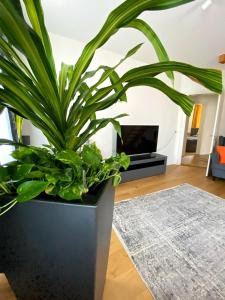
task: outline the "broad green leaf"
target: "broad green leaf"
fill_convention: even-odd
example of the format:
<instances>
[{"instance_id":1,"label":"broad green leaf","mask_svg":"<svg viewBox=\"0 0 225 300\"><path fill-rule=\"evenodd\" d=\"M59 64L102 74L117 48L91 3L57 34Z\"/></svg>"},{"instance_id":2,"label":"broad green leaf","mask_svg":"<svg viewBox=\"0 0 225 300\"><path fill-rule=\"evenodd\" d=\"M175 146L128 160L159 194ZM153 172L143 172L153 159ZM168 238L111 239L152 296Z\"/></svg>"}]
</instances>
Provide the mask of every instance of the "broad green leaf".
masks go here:
<instances>
[{"instance_id":1,"label":"broad green leaf","mask_svg":"<svg viewBox=\"0 0 225 300\"><path fill-rule=\"evenodd\" d=\"M12 62L2 57L1 56L0 63L0 68L3 72L8 74L11 77L15 79L19 82L23 84L30 93L42 101L40 94L35 84L36 84L36 80L31 76L29 77L20 67L15 64L15 62Z\"/></svg>"},{"instance_id":2,"label":"broad green leaf","mask_svg":"<svg viewBox=\"0 0 225 300\"><path fill-rule=\"evenodd\" d=\"M113 124L114 128L118 133L119 134L121 134L120 126L116 119L121 118L127 116L127 114L122 114L112 118L104 118L100 119L92 120L85 131L81 133L80 138L78 139L74 139L72 136L70 144L75 149L79 149L79 147L83 145L86 142L94 135L100 130L105 127L110 123ZM91 114L90 117L91 119Z\"/></svg>"},{"instance_id":3,"label":"broad green leaf","mask_svg":"<svg viewBox=\"0 0 225 300\"><path fill-rule=\"evenodd\" d=\"M115 69L126 59L137 52L141 46L140 44L131 49L119 63L113 67L101 66L94 71L85 73L97 49L109 40L118 30L128 27L134 28L143 32L152 44L156 51L160 61L168 61L168 56L161 42L148 24L136 18L144 11L166 9L191 2L193 0L127 0L111 12L102 28L95 38L87 44L75 66L68 66L63 64L58 81L56 77L51 45L45 25L43 13L40 0L24 0L29 22L24 17L20 1L2 0L0 4L0 22L1 26L0 51L4 56L0 61L0 68L2 72L0 76L0 83L2 87L0 91L0 105L9 109L19 115L30 120L34 126L40 129L54 148L56 153L68 148L75 150L82 145L93 134L95 129L99 130L111 122L119 133L119 123L111 118L110 121L104 120L97 124L91 123L90 133L86 131L98 110L105 110L121 99L126 101L126 90L131 87L133 81L151 78L163 71L170 75L174 71L182 71L180 66L172 67L165 63L161 65L151 67L151 70L141 69L131 72L120 78ZM183 69L184 73L214 91L221 92L222 88L221 72L204 71L194 70L188 71L188 67ZM100 70L104 71L99 81L90 88L84 81L96 74ZM190 111L190 104L183 96L181 101L175 101L186 111ZM109 78L111 82L111 86L103 88L99 86ZM39 162L43 163L49 159L43 156ZM164 85L164 89L169 94L168 90ZM87 136L82 135L85 131Z\"/></svg>"},{"instance_id":4,"label":"broad green leaf","mask_svg":"<svg viewBox=\"0 0 225 300\"><path fill-rule=\"evenodd\" d=\"M54 195L54 196L58 195L59 191L60 191L60 187L54 184L49 184L47 188L45 189L45 193L49 195Z\"/></svg>"},{"instance_id":5,"label":"broad green leaf","mask_svg":"<svg viewBox=\"0 0 225 300\"><path fill-rule=\"evenodd\" d=\"M126 170L127 170L128 166L129 168L130 162L130 157L124 153L121 153L119 156L119 162L122 167Z\"/></svg>"},{"instance_id":6,"label":"broad green leaf","mask_svg":"<svg viewBox=\"0 0 225 300\"><path fill-rule=\"evenodd\" d=\"M75 151L71 150L65 150L56 154L56 159L61 161L65 164L71 164L76 166L76 165L78 166L82 164L82 161L79 155Z\"/></svg>"},{"instance_id":7,"label":"broad green leaf","mask_svg":"<svg viewBox=\"0 0 225 300\"><path fill-rule=\"evenodd\" d=\"M82 82L88 78L90 78L94 76L99 70L103 70L104 72L96 84L95 84L90 88L89 92L85 97L86 100L92 96L92 92L97 89L97 87L108 79L110 79L111 83L114 84L114 88L115 92L118 92L122 90L123 86L120 82L119 80L120 78L115 69L119 66L125 61L137 52L143 44L143 43L137 45L128 51L124 58L123 58L113 67L104 66L100 66L99 68L94 71L92 71L86 72L82 78L81 82ZM126 95L124 93L121 97L121 101L127 101ZM94 101L89 101L90 104L90 102L92 103Z\"/></svg>"},{"instance_id":8,"label":"broad green leaf","mask_svg":"<svg viewBox=\"0 0 225 300\"><path fill-rule=\"evenodd\" d=\"M45 49L46 55L48 59L52 69L52 73L56 76L55 66L52 51L51 45L47 30L46 29L44 21L44 16L40 0L23 0L24 3L26 7L26 9L28 16L33 28L40 38L41 39Z\"/></svg>"},{"instance_id":9,"label":"broad green leaf","mask_svg":"<svg viewBox=\"0 0 225 300\"><path fill-rule=\"evenodd\" d=\"M136 19L142 12L149 10L161 10L170 8L194 1L195 0L161 0L160 2L157 0L127 0L111 12L102 28L95 38L88 43L85 47L74 68L73 76L71 82L67 96L67 102L69 102L79 82L82 75L85 71L90 63L94 55L96 50L108 41L110 37L116 33L119 29L124 27L129 24L132 20Z\"/></svg>"},{"instance_id":10,"label":"broad green leaf","mask_svg":"<svg viewBox=\"0 0 225 300\"><path fill-rule=\"evenodd\" d=\"M34 155L34 151L29 147L22 147L24 148L20 148L12 152L12 157L16 159L17 160L22 160L27 158L33 155Z\"/></svg>"},{"instance_id":11,"label":"broad green leaf","mask_svg":"<svg viewBox=\"0 0 225 300\"><path fill-rule=\"evenodd\" d=\"M7 180L8 175L8 171L6 167L4 167L0 166L0 182L3 182Z\"/></svg>"},{"instance_id":12,"label":"broad green leaf","mask_svg":"<svg viewBox=\"0 0 225 300\"><path fill-rule=\"evenodd\" d=\"M121 91L122 89L123 91L123 84L120 82L120 78L118 74L116 74L118 73L114 71L110 74L109 78L111 82L114 87L114 90L116 93ZM127 102L127 99L126 94L122 94L120 100L121 101Z\"/></svg>"},{"instance_id":13,"label":"broad green leaf","mask_svg":"<svg viewBox=\"0 0 225 300\"><path fill-rule=\"evenodd\" d=\"M22 134L23 122L23 118L17 115L15 115L15 119L17 131L19 141L22 142Z\"/></svg>"},{"instance_id":14,"label":"broad green leaf","mask_svg":"<svg viewBox=\"0 0 225 300\"><path fill-rule=\"evenodd\" d=\"M44 47L39 37L34 30L32 30L22 17L19 15L9 1L0 1L0 19L2 30L10 43L20 51L27 59L31 68L33 73L37 80L39 88L43 94L52 106L52 109L55 113L57 115L58 125L62 126L63 121L62 112L60 109L59 102L60 101L58 93L57 84L55 77L52 71L51 66L45 52Z\"/></svg>"},{"instance_id":15,"label":"broad green leaf","mask_svg":"<svg viewBox=\"0 0 225 300\"><path fill-rule=\"evenodd\" d=\"M63 138L62 133L54 126L56 126L49 117L45 117L46 125L43 121L38 115L36 110L33 111L27 107L26 103L31 103L33 99L30 99L30 95L27 94L24 90L17 86L14 94L13 91L15 86L10 78L4 77L4 81L8 86L8 83L12 91L6 90L1 90L0 96L0 100L8 103L22 113L23 116L28 119L38 128L42 131L52 145L53 144L57 149L61 149L63 144ZM39 111L42 116L44 113L43 108L39 107ZM0 77L3 78L0 73ZM31 105L34 107L34 103ZM19 97L24 97L23 99ZM18 92L18 96L16 95Z\"/></svg>"},{"instance_id":16,"label":"broad green leaf","mask_svg":"<svg viewBox=\"0 0 225 300\"><path fill-rule=\"evenodd\" d=\"M113 120L111 121L115 130L120 137L121 137L121 127L119 122L115 120Z\"/></svg>"},{"instance_id":17,"label":"broad green leaf","mask_svg":"<svg viewBox=\"0 0 225 300\"><path fill-rule=\"evenodd\" d=\"M43 109L43 107L36 98L32 97L31 96L27 90L22 85L18 83L18 81L13 80L11 77L0 73L0 83L3 87L7 89L13 93L19 98L21 103L26 106L26 110L30 110L35 113L48 125L49 129L53 131L54 132L56 128L55 125Z\"/></svg>"},{"instance_id":18,"label":"broad green leaf","mask_svg":"<svg viewBox=\"0 0 225 300\"><path fill-rule=\"evenodd\" d=\"M69 83L71 76L71 74L73 70L73 66L62 63L61 65L61 69L59 75L59 94L62 102L64 99L65 93L68 82Z\"/></svg>"},{"instance_id":19,"label":"broad green leaf","mask_svg":"<svg viewBox=\"0 0 225 300\"><path fill-rule=\"evenodd\" d=\"M144 43L140 43L128 51L124 58L119 61L115 66L111 68L112 72L114 70L123 63L126 59L131 57L133 55L140 49L143 44ZM106 68L108 69L111 67L105 66L104 65L99 67L95 70L91 71L87 71L82 78L81 82L82 82L89 78L94 77L99 70L105 70Z\"/></svg>"},{"instance_id":20,"label":"broad green leaf","mask_svg":"<svg viewBox=\"0 0 225 300\"><path fill-rule=\"evenodd\" d=\"M46 174L46 176L45 177L48 182L49 183L54 184L54 185L58 182L60 178L60 174Z\"/></svg>"},{"instance_id":21,"label":"broad green leaf","mask_svg":"<svg viewBox=\"0 0 225 300\"><path fill-rule=\"evenodd\" d=\"M218 70L212 69L198 68L191 65L179 62L170 61L168 62L163 62L136 68L133 69L124 74L121 79L122 82L128 82L135 79L145 78L151 76L151 77L156 76L161 73L169 71L176 71L183 74L193 80L204 86L214 92L221 94L223 90L222 79L222 72Z\"/></svg>"},{"instance_id":22,"label":"broad green leaf","mask_svg":"<svg viewBox=\"0 0 225 300\"><path fill-rule=\"evenodd\" d=\"M35 77L33 75L30 71L29 69L24 63L11 45L9 45L0 35L0 48L4 55L11 63L17 63L17 66L23 70L26 74L27 75L35 81ZM2 60L3 60L2 56L1 59Z\"/></svg>"},{"instance_id":23,"label":"broad green leaf","mask_svg":"<svg viewBox=\"0 0 225 300\"><path fill-rule=\"evenodd\" d=\"M6 139L0 139L0 145L5 145L18 146L27 147L27 146L21 143L20 143Z\"/></svg>"},{"instance_id":24,"label":"broad green leaf","mask_svg":"<svg viewBox=\"0 0 225 300\"><path fill-rule=\"evenodd\" d=\"M59 168L58 172L53 172L55 171L48 173L50 174L46 174L46 180L51 183L55 184L60 181L61 182L72 182L74 174L73 169L71 168L60 170Z\"/></svg>"},{"instance_id":25,"label":"broad green leaf","mask_svg":"<svg viewBox=\"0 0 225 300\"><path fill-rule=\"evenodd\" d=\"M149 77L149 78L145 77L143 78L136 79L134 80L130 80L128 84L125 86L123 91L114 95L110 96L102 101L98 103L93 104L88 108L88 112L95 109L96 111L104 109L109 107L120 99L120 93L124 93L125 92L130 88L138 86L148 86L159 90L169 97L172 101L181 107L185 114L190 115L192 111L193 107L193 101L187 96L177 91L170 87L160 80L156 78Z\"/></svg>"},{"instance_id":26,"label":"broad green leaf","mask_svg":"<svg viewBox=\"0 0 225 300\"><path fill-rule=\"evenodd\" d=\"M71 186L66 188L62 188L59 193L59 196L64 199L69 201L81 199L82 194L88 191L84 188L83 184L79 183L75 183Z\"/></svg>"},{"instance_id":27,"label":"broad green leaf","mask_svg":"<svg viewBox=\"0 0 225 300\"><path fill-rule=\"evenodd\" d=\"M32 171L28 173L25 177L27 179L33 179L44 178L45 176L46 175L42 172L37 170L36 171Z\"/></svg>"},{"instance_id":28,"label":"broad green leaf","mask_svg":"<svg viewBox=\"0 0 225 300\"><path fill-rule=\"evenodd\" d=\"M102 158L101 154L97 150L96 148L88 146L89 145L84 145L82 152L82 158L84 162L85 163L89 166L96 168L101 164Z\"/></svg>"},{"instance_id":29,"label":"broad green leaf","mask_svg":"<svg viewBox=\"0 0 225 300\"><path fill-rule=\"evenodd\" d=\"M193 108L194 103L193 103L192 99L168 86L163 82L161 80L154 78L146 78L142 79L138 79L130 82L124 89L128 89L135 86L147 86L158 89L158 90L162 92L166 95L176 104L180 106L186 115L190 116Z\"/></svg>"},{"instance_id":30,"label":"broad green leaf","mask_svg":"<svg viewBox=\"0 0 225 300\"><path fill-rule=\"evenodd\" d=\"M25 178L31 171L34 165L35 164L21 164L23 165L18 165L17 168L16 172L12 175L12 179L17 181Z\"/></svg>"},{"instance_id":31,"label":"broad green leaf","mask_svg":"<svg viewBox=\"0 0 225 300\"><path fill-rule=\"evenodd\" d=\"M28 201L33 199L43 192L45 192L44 191L48 185L48 182L41 181L37 181L33 180L34 181L27 181L19 185L17 189L18 196L14 199L19 203Z\"/></svg>"},{"instance_id":32,"label":"broad green leaf","mask_svg":"<svg viewBox=\"0 0 225 300\"><path fill-rule=\"evenodd\" d=\"M138 30L142 32L147 38L151 43L155 50L157 56L160 62L167 61L169 61L170 60L168 55L162 43L156 34L153 30L145 21L138 19L131 21L127 26ZM173 72L170 71L166 72L166 73L169 79L171 79L172 83L174 83L174 77Z\"/></svg>"}]
</instances>

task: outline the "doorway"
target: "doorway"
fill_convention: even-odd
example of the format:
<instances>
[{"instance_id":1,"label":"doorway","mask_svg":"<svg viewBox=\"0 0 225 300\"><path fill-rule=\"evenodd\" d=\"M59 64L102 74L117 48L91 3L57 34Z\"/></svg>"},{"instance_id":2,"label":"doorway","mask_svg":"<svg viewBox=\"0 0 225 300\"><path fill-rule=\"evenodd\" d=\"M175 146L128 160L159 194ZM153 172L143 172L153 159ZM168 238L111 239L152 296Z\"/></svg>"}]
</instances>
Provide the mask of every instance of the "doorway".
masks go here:
<instances>
[{"instance_id":1,"label":"doorway","mask_svg":"<svg viewBox=\"0 0 225 300\"><path fill-rule=\"evenodd\" d=\"M192 98L195 104L191 117L186 119L185 132L184 136L183 149L181 163L182 165L193 166L203 168L207 168L209 156L211 150L211 146L217 111L218 99L218 95L209 94L193 95Z\"/></svg>"}]
</instances>

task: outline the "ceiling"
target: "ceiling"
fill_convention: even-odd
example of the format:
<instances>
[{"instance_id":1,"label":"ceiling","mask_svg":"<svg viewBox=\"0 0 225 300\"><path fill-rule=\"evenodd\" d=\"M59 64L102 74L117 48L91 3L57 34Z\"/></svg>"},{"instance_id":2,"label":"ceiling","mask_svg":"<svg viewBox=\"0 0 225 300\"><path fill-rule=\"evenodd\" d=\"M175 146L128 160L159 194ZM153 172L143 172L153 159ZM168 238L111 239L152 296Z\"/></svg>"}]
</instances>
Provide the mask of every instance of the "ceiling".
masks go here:
<instances>
[{"instance_id":1,"label":"ceiling","mask_svg":"<svg viewBox=\"0 0 225 300\"><path fill-rule=\"evenodd\" d=\"M225 69L225 65L221 65L217 63L218 55L225 52L225 0L212 0L213 4L206 10L202 10L201 6L206 0L196 0L193 2L170 10L150 12L146 12L140 16L149 23L156 32L164 44L171 59L189 63L204 67L215 67ZM47 27L50 32L78 40L84 42L88 42L98 32L107 16L111 10L124 1L121 0L42 0ZM155 54L150 45L142 34L131 29L123 29L104 45L104 48L117 53L123 54L135 45L144 41L145 44L140 51L136 54L135 58L142 61L150 63L156 60Z\"/></svg>"}]
</instances>

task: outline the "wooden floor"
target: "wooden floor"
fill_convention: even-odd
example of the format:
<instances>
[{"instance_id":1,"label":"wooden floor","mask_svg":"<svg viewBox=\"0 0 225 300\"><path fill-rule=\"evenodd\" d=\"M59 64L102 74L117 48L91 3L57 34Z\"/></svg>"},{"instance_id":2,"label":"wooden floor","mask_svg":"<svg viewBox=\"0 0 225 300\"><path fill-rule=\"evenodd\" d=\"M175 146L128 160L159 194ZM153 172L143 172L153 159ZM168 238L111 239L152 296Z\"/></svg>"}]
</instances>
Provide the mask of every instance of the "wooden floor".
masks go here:
<instances>
[{"instance_id":1,"label":"wooden floor","mask_svg":"<svg viewBox=\"0 0 225 300\"><path fill-rule=\"evenodd\" d=\"M209 155L203 155L186 153L182 158L182 165L191 166L206 168L207 168L208 161Z\"/></svg>"},{"instance_id":2,"label":"wooden floor","mask_svg":"<svg viewBox=\"0 0 225 300\"><path fill-rule=\"evenodd\" d=\"M188 183L201 188L225 199L225 180L220 180L212 181L212 179L205 177L205 169L185 166L169 166L166 175L151 177L140 180L122 184L117 188L116 195L116 201L131 198L138 195L141 195L165 189L184 183ZM153 300L153 298L147 289L119 241L114 232L113 232L112 236L107 277L103 299L104 300ZM15 300L15 299L10 289L4 276L0 274L0 300Z\"/></svg>"}]
</instances>

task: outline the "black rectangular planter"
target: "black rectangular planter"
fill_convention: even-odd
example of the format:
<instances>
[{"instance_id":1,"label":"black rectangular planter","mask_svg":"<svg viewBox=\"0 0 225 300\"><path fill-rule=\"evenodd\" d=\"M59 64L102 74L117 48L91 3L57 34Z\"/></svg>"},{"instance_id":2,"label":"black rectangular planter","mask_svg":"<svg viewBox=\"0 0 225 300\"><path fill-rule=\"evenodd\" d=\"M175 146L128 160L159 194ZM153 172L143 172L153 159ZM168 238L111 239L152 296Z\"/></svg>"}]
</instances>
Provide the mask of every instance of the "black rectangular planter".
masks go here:
<instances>
[{"instance_id":1,"label":"black rectangular planter","mask_svg":"<svg viewBox=\"0 0 225 300\"><path fill-rule=\"evenodd\" d=\"M8 280L18 300L100 300L102 297L106 273L111 233L114 198L114 188L109 180L100 190L97 196L99 199L95 205L84 205L68 202L52 201L41 199L36 199L26 203L18 205L7 214L0 217L0 273L5 273Z\"/></svg>"}]
</instances>

